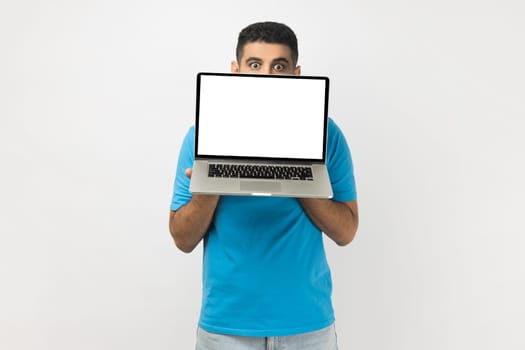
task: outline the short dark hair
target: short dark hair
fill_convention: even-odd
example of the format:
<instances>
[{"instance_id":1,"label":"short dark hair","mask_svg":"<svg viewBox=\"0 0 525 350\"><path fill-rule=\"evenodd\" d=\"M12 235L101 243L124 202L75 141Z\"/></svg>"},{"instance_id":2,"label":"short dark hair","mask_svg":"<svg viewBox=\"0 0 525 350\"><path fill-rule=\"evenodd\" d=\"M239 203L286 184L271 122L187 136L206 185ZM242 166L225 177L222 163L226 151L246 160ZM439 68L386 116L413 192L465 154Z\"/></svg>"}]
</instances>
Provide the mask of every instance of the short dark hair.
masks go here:
<instances>
[{"instance_id":1,"label":"short dark hair","mask_svg":"<svg viewBox=\"0 0 525 350\"><path fill-rule=\"evenodd\" d=\"M298 60L298 47L296 35L287 25L280 23L266 21L268 22L262 22L254 23L246 27L239 33L236 50L237 61L240 62L243 52L243 48L247 43L256 42L263 42L268 43L283 44L291 48L293 64L296 65Z\"/></svg>"}]
</instances>

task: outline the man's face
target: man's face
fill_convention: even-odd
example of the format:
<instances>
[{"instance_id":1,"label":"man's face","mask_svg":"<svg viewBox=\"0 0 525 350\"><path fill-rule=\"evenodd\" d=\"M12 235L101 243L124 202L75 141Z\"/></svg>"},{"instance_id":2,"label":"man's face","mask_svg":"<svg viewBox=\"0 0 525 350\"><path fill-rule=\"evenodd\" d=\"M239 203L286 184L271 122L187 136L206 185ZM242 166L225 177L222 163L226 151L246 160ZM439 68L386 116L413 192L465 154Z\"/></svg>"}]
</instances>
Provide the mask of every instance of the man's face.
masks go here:
<instances>
[{"instance_id":1,"label":"man's face","mask_svg":"<svg viewBox=\"0 0 525 350\"><path fill-rule=\"evenodd\" d=\"M291 49L287 46L283 44L279 44L260 42L251 42L244 45L242 52L242 56L239 62L235 61L231 62L231 69L232 73L273 74L296 75L300 75L300 66L295 66L292 60L292 56Z\"/></svg>"}]
</instances>

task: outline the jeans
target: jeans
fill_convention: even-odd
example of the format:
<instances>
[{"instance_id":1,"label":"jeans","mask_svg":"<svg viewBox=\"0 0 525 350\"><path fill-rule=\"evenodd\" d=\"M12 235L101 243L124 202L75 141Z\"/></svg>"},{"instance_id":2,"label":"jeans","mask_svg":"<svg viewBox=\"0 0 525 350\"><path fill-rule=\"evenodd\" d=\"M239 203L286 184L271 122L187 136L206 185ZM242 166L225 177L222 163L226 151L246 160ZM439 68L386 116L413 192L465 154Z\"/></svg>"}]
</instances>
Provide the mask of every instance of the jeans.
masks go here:
<instances>
[{"instance_id":1,"label":"jeans","mask_svg":"<svg viewBox=\"0 0 525 350\"><path fill-rule=\"evenodd\" d=\"M197 339L196 350L337 350L337 338L334 323L333 325L317 331L295 335L288 336L266 337L256 337L236 336L212 333L206 331L201 328L197 329Z\"/></svg>"}]
</instances>

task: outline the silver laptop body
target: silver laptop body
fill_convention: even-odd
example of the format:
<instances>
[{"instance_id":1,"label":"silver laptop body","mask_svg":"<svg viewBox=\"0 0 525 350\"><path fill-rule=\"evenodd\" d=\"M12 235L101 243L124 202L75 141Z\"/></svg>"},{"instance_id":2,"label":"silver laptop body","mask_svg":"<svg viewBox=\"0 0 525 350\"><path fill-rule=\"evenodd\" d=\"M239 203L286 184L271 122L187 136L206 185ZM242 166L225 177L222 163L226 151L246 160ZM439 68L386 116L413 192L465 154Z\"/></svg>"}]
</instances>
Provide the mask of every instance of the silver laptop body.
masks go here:
<instances>
[{"instance_id":1,"label":"silver laptop body","mask_svg":"<svg viewBox=\"0 0 525 350\"><path fill-rule=\"evenodd\" d=\"M273 196L320 198L331 198L333 195L327 170L325 165L326 155L329 79L325 77L220 73L197 73L195 137L195 160L190 185L190 192L202 194Z\"/></svg>"}]
</instances>

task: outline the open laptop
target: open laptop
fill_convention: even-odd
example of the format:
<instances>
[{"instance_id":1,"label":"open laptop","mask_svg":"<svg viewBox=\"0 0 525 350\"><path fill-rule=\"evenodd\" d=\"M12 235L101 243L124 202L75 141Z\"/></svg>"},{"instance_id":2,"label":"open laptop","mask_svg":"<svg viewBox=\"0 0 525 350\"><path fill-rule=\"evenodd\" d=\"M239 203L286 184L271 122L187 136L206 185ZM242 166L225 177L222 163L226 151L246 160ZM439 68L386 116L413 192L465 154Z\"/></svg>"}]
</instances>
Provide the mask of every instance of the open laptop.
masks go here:
<instances>
[{"instance_id":1,"label":"open laptop","mask_svg":"<svg viewBox=\"0 0 525 350\"><path fill-rule=\"evenodd\" d=\"M272 196L319 198L331 198L333 194L325 163L326 155L327 124L329 81L328 77L219 73L197 73L195 140L195 160L190 185L190 192L204 194Z\"/></svg>"}]
</instances>

